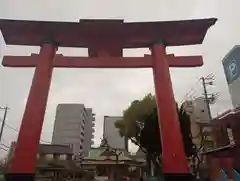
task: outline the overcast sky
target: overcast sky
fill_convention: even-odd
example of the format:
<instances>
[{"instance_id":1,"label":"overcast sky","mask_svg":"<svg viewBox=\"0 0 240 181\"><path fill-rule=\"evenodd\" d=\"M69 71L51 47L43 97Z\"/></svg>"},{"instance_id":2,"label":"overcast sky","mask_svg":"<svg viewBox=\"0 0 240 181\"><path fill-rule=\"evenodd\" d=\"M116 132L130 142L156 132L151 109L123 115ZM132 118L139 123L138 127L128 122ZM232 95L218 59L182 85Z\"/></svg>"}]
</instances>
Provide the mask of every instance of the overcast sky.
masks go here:
<instances>
[{"instance_id":1,"label":"overcast sky","mask_svg":"<svg viewBox=\"0 0 240 181\"><path fill-rule=\"evenodd\" d=\"M214 17L218 18L218 23L209 30L203 44L196 46L192 46L169 48L167 52L173 52L177 55L187 55L202 54L204 59L204 65L202 68L186 69L171 69L171 74L176 100L181 101L189 90L193 90L189 95L201 95L202 91L200 84L196 83L201 76L205 76L213 72L216 76L216 86L210 91L220 92L220 98L213 110L214 114L223 112L225 110L231 108L231 103L225 78L221 62L223 57L232 47L240 42L240 27L239 23L240 15L239 9L240 5L240 0L148 0L100 0L74 0L68 1L50 0L0 0L0 18L28 20L67 21L77 21L81 18L121 18L127 21L152 21L189 19L209 17ZM118 116L122 114L122 110L127 107L130 101L140 98L150 92L154 92L152 74L152 70L129 70L103 69L99 70L95 69L55 69L53 76L49 98L42 135L42 140L51 141L52 132L56 107L60 103L82 103L92 108L96 114L96 122L95 143L98 144L102 135L103 115L109 115ZM7 124L15 128L19 128L26 101L30 86L34 69L16 68L5 68L0 65L0 106L8 105L10 108L7 121ZM6 47L1 35L0 37L0 58L4 55L27 55L39 51L39 47L24 47L12 46ZM83 49L63 48L59 48L58 53L75 56L78 55L87 55L87 50ZM11 141L16 139L17 133L6 127L3 138L4 144L9 145ZM141 56L149 50L147 49L139 49L137 50L125 50L124 56ZM4 111L0 111L1 118Z\"/></svg>"}]
</instances>

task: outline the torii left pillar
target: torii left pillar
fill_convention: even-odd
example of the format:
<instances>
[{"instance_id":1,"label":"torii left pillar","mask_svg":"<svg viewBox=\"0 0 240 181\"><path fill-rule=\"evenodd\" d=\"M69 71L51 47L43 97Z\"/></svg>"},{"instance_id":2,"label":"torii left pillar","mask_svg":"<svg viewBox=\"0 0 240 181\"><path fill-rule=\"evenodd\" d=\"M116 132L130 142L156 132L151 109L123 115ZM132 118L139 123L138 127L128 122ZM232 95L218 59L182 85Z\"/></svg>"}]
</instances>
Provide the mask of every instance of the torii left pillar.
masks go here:
<instances>
[{"instance_id":1,"label":"torii left pillar","mask_svg":"<svg viewBox=\"0 0 240 181\"><path fill-rule=\"evenodd\" d=\"M35 176L36 155L37 155L40 137L45 113L51 80L53 69L53 62L57 49L56 43L50 42L44 42L41 47L40 52L35 71L26 106L22 121L21 127L18 138L14 153L13 154L10 167L8 172L6 175L6 181L33 181Z\"/></svg>"}]
</instances>

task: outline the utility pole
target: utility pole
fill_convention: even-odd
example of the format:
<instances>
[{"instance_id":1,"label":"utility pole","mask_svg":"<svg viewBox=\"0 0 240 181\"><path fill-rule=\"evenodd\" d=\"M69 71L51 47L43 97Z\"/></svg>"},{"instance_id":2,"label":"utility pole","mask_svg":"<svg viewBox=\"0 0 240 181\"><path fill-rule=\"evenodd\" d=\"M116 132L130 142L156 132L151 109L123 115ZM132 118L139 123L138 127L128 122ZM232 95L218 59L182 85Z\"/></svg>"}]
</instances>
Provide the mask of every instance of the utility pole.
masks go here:
<instances>
[{"instance_id":1,"label":"utility pole","mask_svg":"<svg viewBox=\"0 0 240 181\"><path fill-rule=\"evenodd\" d=\"M1 126L0 133L0 143L2 140L2 138L5 124L7 116L7 113L9 108L7 107L0 107L0 109L4 110L4 114Z\"/></svg>"},{"instance_id":2,"label":"utility pole","mask_svg":"<svg viewBox=\"0 0 240 181\"><path fill-rule=\"evenodd\" d=\"M209 117L209 121L211 122L212 118L211 113L210 104L214 104L218 98L219 97L219 93L208 93L207 88L207 86L213 86L214 84L215 77L212 73L205 77L202 77L200 78L202 82L204 93L203 92L204 98L204 99L206 102L207 109Z\"/></svg>"},{"instance_id":3,"label":"utility pole","mask_svg":"<svg viewBox=\"0 0 240 181\"><path fill-rule=\"evenodd\" d=\"M205 85L207 85L206 78L204 77L199 78L203 81L202 82L204 93L204 98L206 103L208 116L209 116L209 122L213 121L212 120L212 118L210 106L210 102L207 90L207 86Z\"/></svg>"}]
</instances>

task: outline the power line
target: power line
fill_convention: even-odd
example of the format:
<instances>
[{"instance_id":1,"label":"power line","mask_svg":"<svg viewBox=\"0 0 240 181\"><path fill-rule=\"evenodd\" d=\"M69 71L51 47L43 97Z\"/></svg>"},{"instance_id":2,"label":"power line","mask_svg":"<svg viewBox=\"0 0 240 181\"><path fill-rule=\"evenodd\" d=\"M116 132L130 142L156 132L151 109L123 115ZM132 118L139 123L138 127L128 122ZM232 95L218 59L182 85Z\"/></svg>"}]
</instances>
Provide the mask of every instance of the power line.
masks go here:
<instances>
[{"instance_id":1,"label":"power line","mask_svg":"<svg viewBox=\"0 0 240 181\"><path fill-rule=\"evenodd\" d=\"M3 134L4 128L5 126L18 133L20 131L15 128L5 123L7 122L5 122L7 117L7 112L9 108L10 107L5 106L7 107L1 107L0 105L0 109L3 109L4 111L4 115L2 121L2 123L0 131L0 142L1 142ZM52 143L48 141L40 140L41 142L50 144Z\"/></svg>"},{"instance_id":2,"label":"power line","mask_svg":"<svg viewBox=\"0 0 240 181\"><path fill-rule=\"evenodd\" d=\"M18 133L19 131L19 130L5 123L5 126ZM41 140L40 139L41 142L50 144L52 142Z\"/></svg>"},{"instance_id":3,"label":"power line","mask_svg":"<svg viewBox=\"0 0 240 181\"><path fill-rule=\"evenodd\" d=\"M215 76L213 73L211 73L205 77L202 77L198 79L198 80L192 87L185 95L181 103L182 104L185 100L190 98L192 100L196 98L197 97L203 97L207 104L208 113L211 117L210 110L210 104L214 104L218 98L219 97L219 93L213 93L209 94L207 91L207 87L208 85L211 86L216 85L214 84ZM192 96L199 90L195 88L198 83L201 83L201 85L203 89L203 95L201 92L201 95L197 96Z\"/></svg>"},{"instance_id":4,"label":"power line","mask_svg":"<svg viewBox=\"0 0 240 181\"><path fill-rule=\"evenodd\" d=\"M5 126L16 132L20 132L18 130L7 124L5 124Z\"/></svg>"},{"instance_id":5,"label":"power line","mask_svg":"<svg viewBox=\"0 0 240 181\"><path fill-rule=\"evenodd\" d=\"M0 145L5 147L0 147L0 150L2 150L6 152L8 152L8 151L10 148L10 146L8 146L2 143L2 144Z\"/></svg>"},{"instance_id":6,"label":"power line","mask_svg":"<svg viewBox=\"0 0 240 181\"><path fill-rule=\"evenodd\" d=\"M10 146L8 146L2 143L3 146L7 148L10 148Z\"/></svg>"},{"instance_id":7,"label":"power line","mask_svg":"<svg viewBox=\"0 0 240 181\"><path fill-rule=\"evenodd\" d=\"M189 95L193 95L197 90L196 91L196 86L200 83L200 79L199 78L187 92L184 96L184 97L181 102L181 104L185 101L186 97L189 97Z\"/></svg>"},{"instance_id":8,"label":"power line","mask_svg":"<svg viewBox=\"0 0 240 181\"><path fill-rule=\"evenodd\" d=\"M207 108L208 116L209 116L209 120L213 119L212 118L210 104L214 104L218 98L219 97L219 93L208 93L207 88L209 87L207 86L212 86L214 85L215 75L212 73L206 76L207 77L202 77L198 79L198 80L193 86L186 94L184 97L184 98L181 103L182 104L186 99L186 97L194 93L192 93L195 88L196 90L196 83L197 85L200 81L203 89L203 93L200 93L202 94L197 97L202 98L205 100ZM195 99L196 97L195 95L195 98L192 95L191 100Z\"/></svg>"},{"instance_id":9,"label":"power line","mask_svg":"<svg viewBox=\"0 0 240 181\"><path fill-rule=\"evenodd\" d=\"M0 132L0 143L1 141L4 129L5 123L7 117L7 113L9 108L7 107L0 107L0 109L3 109L4 110L4 114L1 127Z\"/></svg>"},{"instance_id":10,"label":"power line","mask_svg":"<svg viewBox=\"0 0 240 181\"><path fill-rule=\"evenodd\" d=\"M193 85L190 89L185 95L184 97L186 97L190 95L191 94L193 94L191 93L196 91L196 87L200 82L199 78Z\"/></svg>"},{"instance_id":11,"label":"power line","mask_svg":"<svg viewBox=\"0 0 240 181\"><path fill-rule=\"evenodd\" d=\"M0 150L6 151L7 153L8 150L4 148L1 147Z\"/></svg>"}]
</instances>

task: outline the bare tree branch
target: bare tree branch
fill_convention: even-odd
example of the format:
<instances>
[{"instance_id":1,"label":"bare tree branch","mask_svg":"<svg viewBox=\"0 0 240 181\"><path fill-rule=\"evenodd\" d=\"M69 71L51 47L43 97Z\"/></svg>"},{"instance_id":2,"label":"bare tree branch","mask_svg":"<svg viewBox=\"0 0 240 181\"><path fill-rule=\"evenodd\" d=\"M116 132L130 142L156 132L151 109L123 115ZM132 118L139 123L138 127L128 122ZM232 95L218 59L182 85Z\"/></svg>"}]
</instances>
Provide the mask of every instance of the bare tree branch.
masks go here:
<instances>
[{"instance_id":1,"label":"bare tree branch","mask_svg":"<svg viewBox=\"0 0 240 181\"><path fill-rule=\"evenodd\" d=\"M131 137L130 139L135 145L139 146L140 150L146 154L147 154L147 152L145 148L140 145L140 143L138 143L135 139Z\"/></svg>"}]
</instances>

